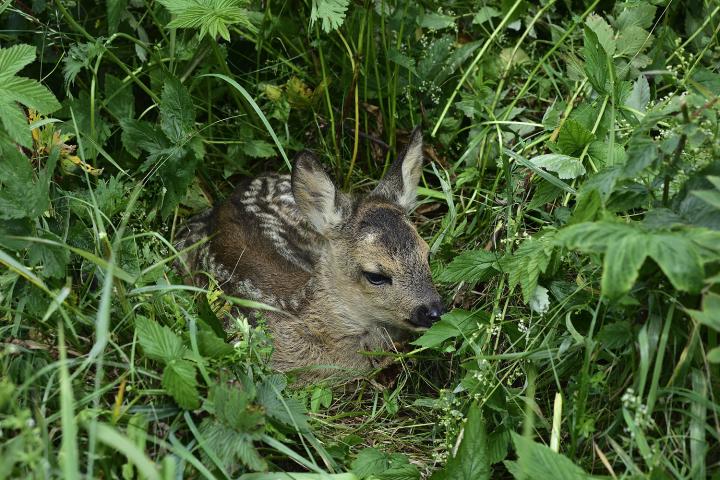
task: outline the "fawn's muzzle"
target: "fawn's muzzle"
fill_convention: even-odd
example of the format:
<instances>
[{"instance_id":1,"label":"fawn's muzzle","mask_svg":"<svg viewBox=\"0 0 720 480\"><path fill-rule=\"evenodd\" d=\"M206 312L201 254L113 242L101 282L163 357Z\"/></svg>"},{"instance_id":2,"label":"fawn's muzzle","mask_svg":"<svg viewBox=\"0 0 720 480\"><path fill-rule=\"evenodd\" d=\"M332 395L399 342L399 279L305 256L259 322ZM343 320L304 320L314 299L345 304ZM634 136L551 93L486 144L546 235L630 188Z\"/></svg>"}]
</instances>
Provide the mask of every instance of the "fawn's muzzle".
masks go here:
<instances>
[{"instance_id":1,"label":"fawn's muzzle","mask_svg":"<svg viewBox=\"0 0 720 480\"><path fill-rule=\"evenodd\" d=\"M434 303L419 306L413 310L410 319L410 323L419 327L429 327L440 319L445 312L444 306L439 302L432 302Z\"/></svg>"}]
</instances>

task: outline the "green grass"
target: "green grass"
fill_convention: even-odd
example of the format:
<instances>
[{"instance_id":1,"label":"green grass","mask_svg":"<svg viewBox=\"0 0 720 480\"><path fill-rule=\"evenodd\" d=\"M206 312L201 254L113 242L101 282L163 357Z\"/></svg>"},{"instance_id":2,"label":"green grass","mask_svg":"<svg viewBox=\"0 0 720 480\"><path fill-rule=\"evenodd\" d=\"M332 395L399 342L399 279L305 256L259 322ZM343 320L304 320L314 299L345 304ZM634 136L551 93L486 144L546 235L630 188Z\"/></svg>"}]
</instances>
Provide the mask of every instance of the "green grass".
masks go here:
<instances>
[{"instance_id":1,"label":"green grass","mask_svg":"<svg viewBox=\"0 0 720 480\"><path fill-rule=\"evenodd\" d=\"M256 2L204 0L203 17L185 0L54 1L0 3L0 478L197 478L296 479L671 478L720 478L719 362L720 300L720 6L715 1L453 2ZM297 386L268 367L273 339L240 317L226 333L221 325L231 304L245 301L225 296L213 283L208 290L186 286L176 269L175 233L185 218L223 200L242 176L289 169L292 155L305 147L317 151L339 185L366 192L387 168L418 123L424 125L427 159L414 220L431 247L433 276L452 311L413 344L398 346L392 368L344 385Z\"/></svg>"}]
</instances>

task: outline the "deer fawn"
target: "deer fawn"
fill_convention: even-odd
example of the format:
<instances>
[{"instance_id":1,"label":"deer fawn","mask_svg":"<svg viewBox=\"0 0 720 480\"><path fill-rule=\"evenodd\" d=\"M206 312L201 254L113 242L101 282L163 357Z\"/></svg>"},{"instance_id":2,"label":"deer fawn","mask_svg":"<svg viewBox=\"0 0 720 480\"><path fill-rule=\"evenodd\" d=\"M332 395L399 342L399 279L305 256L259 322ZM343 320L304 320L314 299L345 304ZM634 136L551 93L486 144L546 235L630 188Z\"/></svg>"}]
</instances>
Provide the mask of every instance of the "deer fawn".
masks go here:
<instances>
[{"instance_id":1,"label":"deer fawn","mask_svg":"<svg viewBox=\"0 0 720 480\"><path fill-rule=\"evenodd\" d=\"M246 181L220 206L190 219L179 238L178 249L187 247L207 237L211 239L187 254L187 263L194 272L203 271L213 275L226 293L275 306L290 314L267 313L268 327L274 339L273 366L281 371L310 366L323 366L310 376L329 376L340 367L355 375L377 365L363 351L383 350L391 346L390 340L403 340L411 333L428 327L439 319L443 311L441 299L432 282L428 261L428 246L405 216L414 205L423 160L421 131L416 128L404 153L393 163L384 179L367 196L355 197L338 190L312 154L304 152L296 157L292 175L268 175Z\"/></svg>"}]
</instances>

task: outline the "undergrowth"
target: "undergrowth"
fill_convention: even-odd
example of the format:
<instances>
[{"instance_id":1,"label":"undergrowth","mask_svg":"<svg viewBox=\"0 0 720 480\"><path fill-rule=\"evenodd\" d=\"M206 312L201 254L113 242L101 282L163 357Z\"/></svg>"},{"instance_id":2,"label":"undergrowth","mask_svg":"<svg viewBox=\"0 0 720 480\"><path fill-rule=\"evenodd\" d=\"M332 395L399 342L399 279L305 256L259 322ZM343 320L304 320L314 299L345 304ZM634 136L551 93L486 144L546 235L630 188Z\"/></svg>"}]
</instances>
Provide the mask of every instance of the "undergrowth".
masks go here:
<instances>
[{"instance_id":1,"label":"undergrowth","mask_svg":"<svg viewBox=\"0 0 720 480\"><path fill-rule=\"evenodd\" d=\"M720 478L719 374L720 370L720 101L720 5L712 0L401 2L195 0L21 1L0 1L0 391L0 478L197 478L296 479L671 478ZM273 339L241 317L222 328L232 303L214 283L207 290L185 285L177 270L174 235L183 220L225 199L240 178L269 171L288 171L293 154L307 147L318 152L339 185L362 192L373 186L418 124L424 125L427 161L413 219L431 247L433 274L452 310L422 336L394 353L394 368L342 386L322 384L301 387L268 367Z\"/></svg>"}]
</instances>

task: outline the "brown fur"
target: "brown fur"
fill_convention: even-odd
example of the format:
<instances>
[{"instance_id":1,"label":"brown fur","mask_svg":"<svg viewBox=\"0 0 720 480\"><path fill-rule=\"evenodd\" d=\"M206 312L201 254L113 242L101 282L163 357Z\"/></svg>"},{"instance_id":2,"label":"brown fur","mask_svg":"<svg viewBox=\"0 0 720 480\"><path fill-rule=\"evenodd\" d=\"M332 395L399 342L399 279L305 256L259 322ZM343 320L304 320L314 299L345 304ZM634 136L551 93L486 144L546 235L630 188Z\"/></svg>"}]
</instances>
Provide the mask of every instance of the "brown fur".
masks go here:
<instances>
[{"instance_id":1,"label":"brown fur","mask_svg":"<svg viewBox=\"0 0 720 480\"><path fill-rule=\"evenodd\" d=\"M272 360L274 367L282 371L311 366L305 377L327 376L344 371L346 375L359 375L375 365L371 357L360 352L389 349L393 340L401 339L436 320L441 310L440 298L433 285L427 261L428 247L405 216L413 204L422 164L422 139L417 129L406 151L393 165L374 191L360 199L338 192L313 155L304 152L296 159L292 177L273 175L250 180L240 185L227 201L212 211L191 219L180 237L178 247L184 248L210 235L210 240L188 256L187 260L194 271L205 271L214 276L227 294L263 302L282 309L290 315L273 312L267 316L275 347ZM378 274L390 279L390 283L376 284Z\"/></svg>"}]
</instances>

